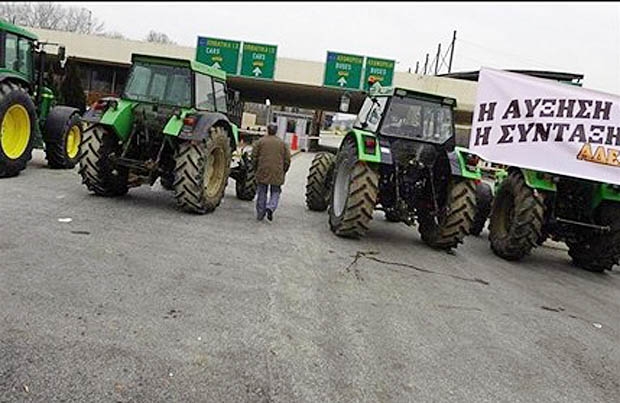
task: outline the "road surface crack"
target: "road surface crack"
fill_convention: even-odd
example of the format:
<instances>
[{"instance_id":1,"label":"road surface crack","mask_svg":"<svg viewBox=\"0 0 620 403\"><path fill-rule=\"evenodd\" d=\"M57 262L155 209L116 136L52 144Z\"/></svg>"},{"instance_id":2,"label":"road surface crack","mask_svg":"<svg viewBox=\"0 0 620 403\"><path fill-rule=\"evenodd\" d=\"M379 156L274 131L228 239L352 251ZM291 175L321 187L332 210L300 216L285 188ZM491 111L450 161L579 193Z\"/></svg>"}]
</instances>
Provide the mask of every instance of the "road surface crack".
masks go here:
<instances>
[{"instance_id":1,"label":"road surface crack","mask_svg":"<svg viewBox=\"0 0 620 403\"><path fill-rule=\"evenodd\" d=\"M357 251L353 257L353 261L344 269L348 272L350 272L351 268L355 266L360 258L364 258L379 263L387 265L407 268L415 270L419 272L450 277L458 280L477 283L484 285L490 285L488 281L478 278L465 277L453 274L438 272L410 264L385 260L374 256L380 252L372 251ZM357 267L354 271L356 278L361 279ZM391 269L394 271L402 273L402 271Z\"/></svg>"}]
</instances>

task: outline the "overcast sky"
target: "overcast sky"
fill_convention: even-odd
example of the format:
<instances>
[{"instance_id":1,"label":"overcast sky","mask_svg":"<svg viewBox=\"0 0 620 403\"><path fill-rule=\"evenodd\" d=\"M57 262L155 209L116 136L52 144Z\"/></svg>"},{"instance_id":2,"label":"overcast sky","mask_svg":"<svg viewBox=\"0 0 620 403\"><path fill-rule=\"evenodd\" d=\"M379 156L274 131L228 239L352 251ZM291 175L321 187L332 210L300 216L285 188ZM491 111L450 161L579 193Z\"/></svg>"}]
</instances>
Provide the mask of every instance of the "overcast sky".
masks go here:
<instances>
[{"instance_id":1,"label":"overcast sky","mask_svg":"<svg viewBox=\"0 0 620 403\"><path fill-rule=\"evenodd\" d=\"M328 50L397 60L396 70L414 69L417 60L423 68L426 52L434 59L439 41L443 51L449 47L453 30L458 31L452 71L466 71L487 67L565 71L585 74L584 87L620 94L620 5L616 3L487 3L480 2L438 3L343 2L339 3L316 2L266 3L102 2L80 2L72 5L83 5L104 22L107 29L120 32L132 39L142 40L151 28L165 33L180 45L195 46L197 35L278 45L278 56L323 61Z\"/></svg>"}]
</instances>

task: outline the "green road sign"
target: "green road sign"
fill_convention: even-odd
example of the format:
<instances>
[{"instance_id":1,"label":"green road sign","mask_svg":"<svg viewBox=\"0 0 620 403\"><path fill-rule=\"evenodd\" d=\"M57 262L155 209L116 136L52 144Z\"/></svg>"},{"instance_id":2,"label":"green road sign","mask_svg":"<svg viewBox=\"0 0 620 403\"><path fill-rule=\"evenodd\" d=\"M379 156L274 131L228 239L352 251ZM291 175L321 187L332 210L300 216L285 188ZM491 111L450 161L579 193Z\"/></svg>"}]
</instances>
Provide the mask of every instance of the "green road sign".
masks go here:
<instances>
[{"instance_id":1,"label":"green road sign","mask_svg":"<svg viewBox=\"0 0 620 403\"><path fill-rule=\"evenodd\" d=\"M369 91L369 79L371 76L383 86L391 86L393 81L395 61L391 60L381 59L367 57L364 78L364 89Z\"/></svg>"},{"instance_id":2,"label":"green road sign","mask_svg":"<svg viewBox=\"0 0 620 403\"><path fill-rule=\"evenodd\" d=\"M325 68L323 85L328 86L352 89L356 90L360 88L360 80L361 80L364 57L360 56L331 52L327 52L327 59L325 64Z\"/></svg>"},{"instance_id":3,"label":"green road sign","mask_svg":"<svg viewBox=\"0 0 620 403\"><path fill-rule=\"evenodd\" d=\"M224 70L228 74L236 75L239 57L240 46L241 42L221 39L212 38L198 37L198 44L196 50L196 61L203 63L216 68Z\"/></svg>"},{"instance_id":4,"label":"green road sign","mask_svg":"<svg viewBox=\"0 0 620 403\"><path fill-rule=\"evenodd\" d=\"M249 77L269 79L273 79L274 77L275 64L276 60L277 46L260 44L254 43L244 42L243 47L241 71L240 75Z\"/></svg>"}]
</instances>

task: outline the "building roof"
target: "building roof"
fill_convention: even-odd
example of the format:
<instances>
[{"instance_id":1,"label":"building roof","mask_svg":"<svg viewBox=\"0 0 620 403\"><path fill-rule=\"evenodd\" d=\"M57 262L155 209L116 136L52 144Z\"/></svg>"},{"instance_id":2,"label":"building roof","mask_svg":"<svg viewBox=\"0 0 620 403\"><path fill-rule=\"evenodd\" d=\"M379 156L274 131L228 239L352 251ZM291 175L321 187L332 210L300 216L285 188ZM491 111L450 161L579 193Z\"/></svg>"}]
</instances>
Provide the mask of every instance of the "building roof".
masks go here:
<instances>
[{"instance_id":1,"label":"building roof","mask_svg":"<svg viewBox=\"0 0 620 403\"><path fill-rule=\"evenodd\" d=\"M543 71L531 70L505 69L505 71L527 75L535 77L559 81L570 82L577 80L577 82L583 79L584 75L582 74L566 72ZM471 81L478 81L479 71L470 71L468 72L460 72L441 74L437 76L441 77L459 79Z\"/></svg>"},{"instance_id":2,"label":"building roof","mask_svg":"<svg viewBox=\"0 0 620 403\"><path fill-rule=\"evenodd\" d=\"M277 56L274 80L259 80L249 77L227 75L227 80L238 89L261 102L260 98L270 98L273 103L294 104L313 109L338 110L339 98L344 89L327 87L323 86L325 63ZM133 40L119 39L68 32L33 28L32 31L44 40L65 45L67 56L72 59L101 64L107 64L128 67L131 63L131 54L135 53L189 60L194 60L196 55L196 47L154 43ZM469 111L473 110L477 84L467 80L415 74L401 71L395 71L392 85L446 97L457 98L457 108Z\"/></svg>"}]
</instances>

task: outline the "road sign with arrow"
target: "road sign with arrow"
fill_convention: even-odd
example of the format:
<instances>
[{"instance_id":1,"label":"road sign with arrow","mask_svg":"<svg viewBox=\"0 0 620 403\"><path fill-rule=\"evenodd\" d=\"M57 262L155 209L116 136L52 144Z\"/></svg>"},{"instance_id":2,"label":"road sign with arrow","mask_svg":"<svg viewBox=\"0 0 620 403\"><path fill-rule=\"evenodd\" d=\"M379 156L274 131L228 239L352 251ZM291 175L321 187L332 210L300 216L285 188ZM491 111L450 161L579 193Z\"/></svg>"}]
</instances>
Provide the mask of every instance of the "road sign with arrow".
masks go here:
<instances>
[{"instance_id":1,"label":"road sign with arrow","mask_svg":"<svg viewBox=\"0 0 620 403\"><path fill-rule=\"evenodd\" d=\"M196 50L196 61L203 63L216 68L224 70L228 74L237 75L237 69L241 42L214 38L198 37L198 44Z\"/></svg>"},{"instance_id":2,"label":"road sign with arrow","mask_svg":"<svg viewBox=\"0 0 620 403\"><path fill-rule=\"evenodd\" d=\"M276 57L277 50L277 46L245 42L243 44L242 62L241 65L241 75L249 77L267 79L273 79L274 77Z\"/></svg>"},{"instance_id":3,"label":"road sign with arrow","mask_svg":"<svg viewBox=\"0 0 620 403\"><path fill-rule=\"evenodd\" d=\"M360 56L333 52L327 52L327 59L325 65L325 69L323 85L334 87L359 90L360 86L360 83L362 75L362 69L364 62L364 57Z\"/></svg>"}]
</instances>

